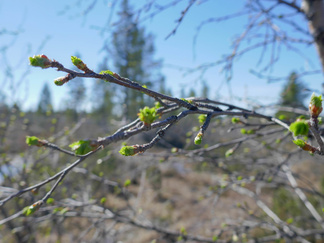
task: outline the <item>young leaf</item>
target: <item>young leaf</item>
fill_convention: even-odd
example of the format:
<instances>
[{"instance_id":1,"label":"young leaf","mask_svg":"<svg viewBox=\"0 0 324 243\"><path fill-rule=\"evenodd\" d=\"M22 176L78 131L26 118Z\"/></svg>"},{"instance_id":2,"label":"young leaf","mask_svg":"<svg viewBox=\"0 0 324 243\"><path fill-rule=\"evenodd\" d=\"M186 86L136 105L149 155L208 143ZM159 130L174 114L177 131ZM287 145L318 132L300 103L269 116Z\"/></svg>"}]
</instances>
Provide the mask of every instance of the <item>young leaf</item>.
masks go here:
<instances>
[{"instance_id":1,"label":"young leaf","mask_svg":"<svg viewBox=\"0 0 324 243\"><path fill-rule=\"evenodd\" d=\"M322 96L320 95L321 96L316 96L314 92L311 97L311 100L309 106L309 110L312 117L318 117L319 115L322 111L323 110L322 105Z\"/></svg>"},{"instance_id":2,"label":"young leaf","mask_svg":"<svg viewBox=\"0 0 324 243\"><path fill-rule=\"evenodd\" d=\"M36 146L40 147L44 145L44 141L43 143L38 137L34 136L26 136L26 144L30 146Z\"/></svg>"},{"instance_id":3,"label":"young leaf","mask_svg":"<svg viewBox=\"0 0 324 243\"><path fill-rule=\"evenodd\" d=\"M296 121L291 124L289 128L289 129L295 136L302 135L308 135L309 127L308 123L307 122L307 121L302 120L300 121Z\"/></svg>"},{"instance_id":4,"label":"young leaf","mask_svg":"<svg viewBox=\"0 0 324 243\"><path fill-rule=\"evenodd\" d=\"M204 124L206 120L207 116L208 115L202 115L204 114L200 115L199 115L198 119L200 124Z\"/></svg>"},{"instance_id":5,"label":"young leaf","mask_svg":"<svg viewBox=\"0 0 324 243\"><path fill-rule=\"evenodd\" d=\"M158 114L156 112L156 108L154 107L150 108L146 106L142 109L140 109L140 113L139 111L138 115L140 119L140 120L144 122L144 124L149 125L155 121L158 117Z\"/></svg>"},{"instance_id":6,"label":"young leaf","mask_svg":"<svg viewBox=\"0 0 324 243\"><path fill-rule=\"evenodd\" d=\"M103 71L102 71L98 74L108 74L112 76L113 76L114 72L113 72L109 70L105 70Z\"/></svg>"},{"instance_id":7,"label":"young leaf","mask_svg":"<svg viewBox=\"0 0 324 243\"><path fill-rule=\"evenodd\" d=\"M136 154L135 152L135 148L132 146L125 146L121 148L119 152L121 154L125 156L132 156Z\"/></svg>"},{"instance_id":8,"label":"young leaf","mask_svg":"<svg viewBox=\"0 0 324 243\"><path fill-rule=\"evenodd\" d=\"M75 154L78 155L83 155L88 153L94 150L92 149L95 149L95 146L91 146L91 142L87 140L80 140L78 141L73 143L68 146L71 147L72 151L75 151Z\"/></svg>"},{"instance_id":9,"label":"young leaf","mask_svg":"<svg viewBox=\"0 0 324 243\"><path fill-rule=\"evenodd\" d=\"M31 66L40 67L44 69L50 67L51 65L51 59L50 61L46 55L34 55L33 57L29 57L30 64Z\"/></svg>"}]
</instances>

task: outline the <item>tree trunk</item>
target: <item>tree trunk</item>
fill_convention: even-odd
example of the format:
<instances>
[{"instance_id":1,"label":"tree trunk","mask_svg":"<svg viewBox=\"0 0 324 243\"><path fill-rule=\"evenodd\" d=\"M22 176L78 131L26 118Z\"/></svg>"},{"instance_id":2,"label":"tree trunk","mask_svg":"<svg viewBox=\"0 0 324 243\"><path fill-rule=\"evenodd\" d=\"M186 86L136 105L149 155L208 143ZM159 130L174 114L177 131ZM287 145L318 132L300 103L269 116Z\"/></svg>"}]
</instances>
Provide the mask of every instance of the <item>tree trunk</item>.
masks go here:
<instances>
[{"instance_id":1,"label":"tree trunk","mask_svg":"<svg viewBox=\"0 0 324 243\"><path fill-rule=\"evenodd\" d=\"M308 20L308 23L310 32L314 38L315 43L319 57L321 62L323 74L324 72L324 1L322 0L303 0L303 3L302 8Z\"/></svg>"}]
</instances>

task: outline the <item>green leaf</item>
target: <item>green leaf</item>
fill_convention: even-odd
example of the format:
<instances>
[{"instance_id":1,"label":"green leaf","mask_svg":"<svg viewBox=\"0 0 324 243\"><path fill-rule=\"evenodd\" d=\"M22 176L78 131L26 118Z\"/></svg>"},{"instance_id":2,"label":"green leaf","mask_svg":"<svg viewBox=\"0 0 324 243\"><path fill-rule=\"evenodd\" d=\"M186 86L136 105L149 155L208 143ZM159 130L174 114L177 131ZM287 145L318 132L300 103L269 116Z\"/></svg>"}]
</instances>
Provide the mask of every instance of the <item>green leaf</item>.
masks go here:
<instances>
[{"instance_id":1,"label":"green leaf","mask_svg":"<svg viewBox=\"0 0 324 243\"><path fill-rule=\"evenodd\" d=\"M317 96L316 96L314 92L311 97L311 99L310 104L315 106L318 107L322 107L322 97L321 95Z\"/></svg>"},{"instance_id":2,"label":"green leaf","mask_svg":"<svg viewBox=\"0 0 324 243\"><path fill-rule=\"evenodd\" d=\"M34 55L33 57L29 57L29 61L31 66L40 67L44 69L50 67L51 65L51 60L48 59L47 56L43 55Z\"/></svg>"},{"instance_id":3,"label":"green leaf","mask_svg":"<svg viewBox=\"0 0 324 243\"><path fill-rule=\"evenodd\" d=\"M71 60L74 65L77 66L83 64L83 61L79 58L75 56L71 56Z\"/></svg>"},{"instance_id":4,"label":"green leaf","mask_svg":"<svg viewBox=\"0 0 324 243\"><path fill-rule=\"evenodd\" d=\"M234 124L236 124L240 122L240 118L234 117L231 119L231 122Z\"/></svg>"},{"instance_id":5,"label":"green leaf","mask_svg":"<svg viewBox=\"0 0 324 243\"><path fill-rule=\"evenodd\" d=\"M286 120L287 118L287 116L285 115L281 115L277 118L280 120Z\"/></svg>"},{"instance_id":6,"label":"green leaf","mask_svg":"<svg viewBox=\"0 0 324 243\"><path fill-rule=\"evenodd\" d=\"M140 109L140 112L138 114L140 120L144 122L144 124L149 125L155 121L158 117L158 114L156 112L156 108L154 107L150 108L146 106L142 109Z\"/></svg>"},{"instance_id":7,"label":"green leaf","mask_svg":"<svg viewBox=\"0 0 324 243\"><path fill-rule=\"evenodd\" d=\"M185 227L181 227L180 232L181 234L185 236L186 234L187 236L187 232L185 228Z\"/></svg>"},{"instance_id":8,"label":"green leaf","mask_svg":"<svg viewBox=\"0 0 324 243\"><path fill-rule=\"evenodd\" d=\"M289 128L289 129L295 136L302 135L308 135L309 127L308 123L306 122L308 121L296 121L291 124Z\"/></svg>"},{"instance_id":9,"label":"green leaf","mask_svg":"<svg viewBox=\"0 0 324 243\"><path fill-rule=\"evenodd\" d=\"M206 120L207 116L208 115L199 115L198 119L200 124L204 124Z\"/></svg>"},{"instance_id":10,"label":"green leaf","mask_svg":"<svg viewBox=\"0 0 324 243\"><path fill-rule=\"evenodd\" d=\"M127 179L124 183L124 187L126 187L130 185L131 184L131 180L129 179Z\"/></svg>"},{"instance_id":11,"label":"green leaf","mask_svg":"<svg viewBox=\"0 0 324 243\"><path fill-rule=\"evenodd\" d=\"M54 200L55 202L54 198L48 198L46 202L48 204L54 204Z\"/></svg>"},{"instance_id":12,"label":"green leaf","mask_svg":"<svg viewBox=\"0 0 324 243\"><path fill-rule=\"evenodd\" d=\"M233 149L230 149L225 152L225 157L227 158L233 155L234 151Z\"/></svg>"},{"instance_id":13,"label":"green leaf","mask_svg":"<svg viewBox=\"0 0 324 243\"><path fill-rule=\"evenodd\" d=\"M240 130L242 134L247 134L247 130L243 128Z\"/></svg>"},{"instance_id":14,"label":"green leaf","mask_svg":"<svg viewBox=\"0 0 324 243\"><path fill-rule=\"evenodd\" d=\"M74 151L76 155L83 155L88 153L92 151L94 148L95 147L91 146L91 142L87 140L80 140L78 141L73 143L68 146L71 147L72 151Z\"/></svg>"},{"instance_id":15,"label":"green leaf","mask_svg":"<svg viewBox=\"0 0 324 243\"><path fill-rule=\"evenodd\" d=\"M305 141L304 141L301 139L296 139L298 140L293 140L293 141L298 147L303 148L305 145L306 144Z\"/></svg>"},{"instance_id":16,"label":"green leaf","mask_svg":"<svg viewBox=\"0 0 324 243\"><path fill-rule=\"evenodd\" d=\"M155 104L155 108L158 109L163 106L160 104L162 103L158 102L153 103Z\"/></svg>"},{"instance_id":17,"label":"green leaf","mask_svg":"<svg viewBox=\"0 0 324 243\"><path fill-rule=\"evenodd\" d=\"M40 200L40 201L37 202L31 205L24 208L22 212L25 216L27 216L31 215L38 210L43 203L44 202Z\"/></svg>"},{"instance_id":18,"label":"green leaf","mask_svg":"<svg viewBox=\"0 0 324 243\"><path fill-rule=\"evenodd\" d=\"M26 136L26 144L30 146L39 146L39 147L44 145L43 141L42 143L41 141L38 137L34 136Z\"/></svg>"},{"instance_id":19,"label":"green leaf","mask_svg":"<svg viewBox=\"0 0 324 243\"><path fill-rule=\"evenodd\" d=\"M121 148L119 152L121 154L125 156L132 156L136 154L135 152L135 148L132 146L125 146Z\"/></svg>"},{"instance_id":20,"label":"green leaf","mask_svg":"<svg viewBox=\"0 0 324 243\"><path fill-rule=\"evenodd\" d=\"M106 70L102 71L98 74L107 74L113 76L114 72L113 72L109 70Z\"/></svg>"},{"instance_id":21,"label":"green leaf","mask_svg":"<svg viewBox=\"0 0 324 243\"><path fill-rule=\"evenodd\" d=\"M104 204L106 201L107 200L106 197L102 197L100 200L100 204Z\"/></svg>"}]
</instances>

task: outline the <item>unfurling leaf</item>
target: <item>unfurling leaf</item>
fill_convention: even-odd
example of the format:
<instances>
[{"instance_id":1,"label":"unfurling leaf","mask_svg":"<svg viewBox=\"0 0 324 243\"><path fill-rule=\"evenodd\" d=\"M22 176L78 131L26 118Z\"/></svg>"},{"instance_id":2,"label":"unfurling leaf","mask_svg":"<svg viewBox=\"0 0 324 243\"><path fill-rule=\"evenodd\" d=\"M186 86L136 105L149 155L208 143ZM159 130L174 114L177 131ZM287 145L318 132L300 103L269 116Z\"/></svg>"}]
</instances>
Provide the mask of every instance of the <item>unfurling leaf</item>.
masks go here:
<instances>
[{"instance_id":1,"label":"unfurling leaf","mask_svg":"<svg viewBox=\"0 0 324 243\"><path fill-rule=\"evenodd\" d=\"M71 56L71 60L74 65L79 69L85 72L90 71L84 62L79 58L75 56Z\"/></svg>"},{"instance_id":2,"label":"unfurling leaf","mask_svg":"<svg viewBox=\"0 0 324 243\"><path fill-rule=\"evenodd\" d=\"M124 183L124 187L126 187L130 185L131 184L131 180L129 179L127 179Z\"/></svg>"},{"instance_id":3,"label":"unfurling leaf","mask_svg":"<svg viewBox=\"0 0 324 243\"><path fill-rule=\"evenodd\" d=\"M227 158L233 155L234 151L233 147L232 149L227 150L225 153L225 157Z\"/></svg>"},{"instance_id":4,"label":"unfurling leaf","mask_svg":"<svg viewBox=\"0 0 324 243\"><path fill-rule=\"evenodd\" d=\"M293 122L290 126L289 129L295 136L302 135L308 135L309 127L308 123L306 122L308 121L302 120L301 120Z\"/></svg>"},{"instance_id":5,"label":"unfurling leaf","mask_svg":"<svg viewBox=\"0 0 324 243\"><path fill-rule=\"evenodd\" d=\"M204 114L200 115L199 115L198 119L200 124L204 124L206 120L207 116L208 115L202 115Z\"/></svg>"},{"instance_id":6,"label":"unfurling leaf","mask_svg":"<svg viewBox=\"0 0 324 243\"><path fill-rule=\"evenodd\" d=\"M26 136L26 144L30 146L36 146L40 147L44 145L44 142L37 137L35 136Z\"/></svg>"},{"instance_id":7,"label":"unfurling leaf","mask_svg":"<svg viewBox=\"0 0 324 243\"><path fill-rule=\"evenodd\" d=\"M51 66L51 62L53 62L45 55L34 55L33 57L29 57L30 64L31 66L40 67L44 69L47 68Z\"/></svg>"},{"instance_id":8,"label":"unfurling leaf","mask_svg":"<svg viewBox=\"0 0 324 243\"><path fill-rule=\"evenodd\" d=\"M233 124L237 124L237 123L241 122L240 119L241 118L233 117L231 120L231 121Z\"/></svg>"},{"instance_id":9,"label":"unfurling leaf","mask_svg":"<svg viewBox=\"0 0 324 243\"><path fill-rule=\"evenodd\" d=\"M88 153L92 151L98 147L97 145L93 145L92 146L91 141L87 140L80 140L78 141L73 143L68 146L71 147L72 151L75 151L75 154L78 155L83 155Z\"/></svg>"},{"instance_id":10,"label":"unfurling leaf","mask_svg":"<svg viewBox=\"0 0 324 243\"><path fill-rule=\"evenodd\" d=\"M301 139L296 139L298 140L293 140L293 141L298 147L303 148L304 148L304 147L306 144L306 142Z\"/></svg>"},{"instance_id":11,"label":"unfurling leaf","mask_svg":"<svg viewBox=\"0 0 324 243\"><path fill-rule=\"evenodd\" d=\"M322 105L322 96L320 95L321 96L316 96L314 92L311 97L311 100L309 106L309 111L312 117L318 117L319 115L322 111L323 110Z\"/></svg>"},{"instance_id":12,"label":"unfurling leaf","mask_svg":"<svg viewBox=\"0 0 324 243\"><path fill-rule=\"evenodd\" d=\"M135 147L133 146L125 146L121 148L119 152L121 154L125 156L132 156L136 154L135 149Z\"/></svg>"},{"instance_id":13,"label":"unfurling leaf","mask_svg":"<svg viewBox=\"0 0 324 243\"><path fill-rule=\"evenodd\" d=\"M109 70L105 70L103 71L102 71L98 74L108 74L112 76L112 75L115 73Z\"/></svg>"},{"instance_id":14,"label":"unfurling leaf","mask_svg":"<svg viewBox=\"0 0 324 243\"><path fill-rule=\"evenodd\" d=\"M150 108L146 106L142 109L140 109L140 112L138 114L140 120L144 122L145 125L149 125L155 121L159 116L156 111L156 108L154 107Z\"/></svg>"},{"instance_id":15,"label":"unfurling leaf","mask_svg":"<svg viewBox=\"0 0 324 243\"><path fill-rule=\"evenodd\" d=\"M28 216L32 214L38 210L41 206L43 203L43 201L41 200L39 201L38 201L30 206L28 206L24 208L22 213L26 216Z\"/></svg>"}]
</instances>

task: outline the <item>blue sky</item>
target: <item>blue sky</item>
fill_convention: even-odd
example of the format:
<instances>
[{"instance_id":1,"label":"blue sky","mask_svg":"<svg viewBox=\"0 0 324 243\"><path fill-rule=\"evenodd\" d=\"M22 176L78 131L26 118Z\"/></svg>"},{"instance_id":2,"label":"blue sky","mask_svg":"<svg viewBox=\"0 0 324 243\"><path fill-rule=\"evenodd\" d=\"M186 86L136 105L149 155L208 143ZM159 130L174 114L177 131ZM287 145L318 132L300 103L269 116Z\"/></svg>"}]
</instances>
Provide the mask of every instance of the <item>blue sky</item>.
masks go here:
<instances>
[{"instance_id":1,"label":"blue sky","mask_svg":"<svg viewBox=\"0 0 324 243\"><path fill-rule=\"evenodd\" d=\"M28 67L28 57L37 54L45 54L50 58L56 59L67 67L71 67L70 56L77 52L81 54L84 61L89 67L97 71L98 65L104 56L100 51L103 43L103 38L110 34L100 32L99 28L105 26L110 12L109 0L97 1L95 8L86 15L82 15L85 8L91 1L65 1L61 0L53 1L36 0L30 1L12 0L0 2L0 33L5 30L9 32L0 36L0 47L8 45L6 55L0 54L0 84L7 97L7 101L18 101L24 109L30 109L38 103L40 92L45 82L49 82L55 108L61 108L68 94L67 87L56 87L53 83L54 78L65 75L54 70L34 68ZM247 98L264 104L277 102L283 82L272 83L268 84L266 80L259 79L250 73L250 69L255 69L259 52L252 52L241 58L234 66L234 76L230 83L230 93L220 66L210 69L201 80L200 73L196 73L184 75L183 71L177 69L171 66L195 67L207 62L216 61L225 54L229 53L231 44L235 35L241 34L247 23L246 17L241 17L219 24L206 25L201 31L197 39L195 53L193 49L193 38L199 23L209 17L225 15L239 10L243 5L243 1L232 0L222 1L211 0L202 4L194 6L182 23L175 34L166 40L165 38L176 25L175 20L178 19L187 1L169 9L151 19L145 20L142 24L146 30L155 36L156 59L162 59L165 65L162 70L168 87L172 88L174 95L179 96L182 88L187 92L192 88L200 92L202 80L206 82L210 87L209 97L223 101L240 103ZM292 71L320 69L318 58L314 46L305 47L301 48L316 66L311 68L309 63L292 52L282 49L281 60L276 65L272 76L286 76ZM322 74L301 78L311 89L321 90ZM147 1L130 1L136 7L146 2ZM86 80L86 84L90 91L93 80ZM10 31L20 33L13 36ZM5 78L9 72L11 78Z\"/></svg>"}]
</instances>

